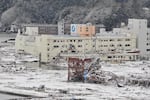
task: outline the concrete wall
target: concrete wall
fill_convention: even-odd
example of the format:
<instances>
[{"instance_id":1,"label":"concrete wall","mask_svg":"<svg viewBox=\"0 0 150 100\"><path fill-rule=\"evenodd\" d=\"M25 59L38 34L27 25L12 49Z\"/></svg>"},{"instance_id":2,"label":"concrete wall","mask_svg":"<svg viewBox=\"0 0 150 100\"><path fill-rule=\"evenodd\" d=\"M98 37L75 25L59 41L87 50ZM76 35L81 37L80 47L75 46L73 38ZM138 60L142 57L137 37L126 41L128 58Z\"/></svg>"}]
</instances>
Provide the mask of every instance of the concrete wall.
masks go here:
<instances>
[{"instance_id":1,"label":"concrete wall","mask_svg":"<svg viewBox=\"0 0 150 100\"><path fill-rule=\"evenodd\" d=\"M123 54L125 50L126 51L130 51L136 48L136 37L129 36L125 37L109 37L105 36L101 37L100 36L96 37L78 37L62 36L44 35L39 36L35 36L35 41L28 41L29 38L31 38L31 36L17 35L16 42L16 51L23 50L28 53L30 53L37 56L41 53L41 58L43 62L49 62L56 59L56 57L60 55L61 54L92 54L90 53L104 54L103 59L108 61L111 59L109 58L108 60L107 56L109 54L113 54L115 55L117 53Z\"/></svg>"},{"instance_id":2,"label":"concrete wall","mask_svg":"<svg viewBox=\"0 0 150 100\"><path fill-rule=\"evenodd\" d=\"M129 19L128 23L128 27L131 32L136 34L137 36L137 47L140 51L140 55L144 57L145 56L149 55L150 53L150 52L147 51L148 48L150 48L148 45L147 47L147 41L148 43L147 38L148 29L147 26L147 20L143 19Z\"/></svg>"},{"instance_id":3,"label":"concrete wall","mask_svg":"<svg viewBox=\"0 0 150 100\"><path fill-rule=\"evenodd\" d=\"M38 27L25 27L25 34L30 35L38 35L39 31L38 32Z\"/></svg>"}]
</instances>

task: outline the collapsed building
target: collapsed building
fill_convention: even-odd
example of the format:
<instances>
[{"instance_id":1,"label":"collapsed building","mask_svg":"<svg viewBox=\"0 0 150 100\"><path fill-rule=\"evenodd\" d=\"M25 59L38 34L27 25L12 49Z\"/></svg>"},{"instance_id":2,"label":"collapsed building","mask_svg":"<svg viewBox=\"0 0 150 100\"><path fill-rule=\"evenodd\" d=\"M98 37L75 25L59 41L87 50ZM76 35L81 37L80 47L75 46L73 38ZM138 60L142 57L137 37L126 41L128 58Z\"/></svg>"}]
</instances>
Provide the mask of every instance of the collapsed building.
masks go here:
<instances>
[{"instance_id":1,"label":"collapsed building","mask_svg":"<svg viewBox=\"0 0 150 100\"><path fill-rule=\"evenodd\" d=\"M86 57L73 57L68 59L68 81L75 82L80 82L93 83L107 85L112 85L120 87L127 86L125 85L131 86L135 86L150 87L149 75L149 71L144 72L148 66L146 66L143 68L139 66L136 66L138 70L140 69L141 71L130 74L132 75L122 72L123 74L117 74L116 71L108 71L107 68L109 66L105 66L104 70L99 60L99 58L95 57L96 58ZM120 71L118 68L118 72L121 73L121 69ZM134 67L131 67L131 69L134 69ZM143 73L142 71L143 69Z\"/></svg>"},{"instance_id":2,"label":"collapsed building","mask_svg":"<svg viewBox=\"0 0 150 100\"><path fill-rule=\"evenodd\" d=\"M81 58L75 57L77 58L69 58L68 61L68 81L79 82L87 82L91 83L106 84L112 84L110 85L114 84L120 87L122 87L125 83L125 77L121 76L117 76L117 75L111 72L102 70L101 67L101 65L99 63L99 59L97 58Z\"/></svg>"}]
</instances>

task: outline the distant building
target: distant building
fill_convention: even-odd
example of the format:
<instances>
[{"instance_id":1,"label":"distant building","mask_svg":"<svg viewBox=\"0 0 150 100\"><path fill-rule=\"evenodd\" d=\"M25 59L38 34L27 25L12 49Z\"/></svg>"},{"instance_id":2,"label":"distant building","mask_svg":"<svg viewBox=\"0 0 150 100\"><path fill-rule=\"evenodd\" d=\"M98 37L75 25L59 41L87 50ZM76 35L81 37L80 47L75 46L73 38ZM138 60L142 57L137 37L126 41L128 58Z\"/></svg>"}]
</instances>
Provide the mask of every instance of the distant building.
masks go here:
<instances>
[{"instance_id":1,"label":"distant building","mask_svg":"<svg viewBox=\"0 0 150 100\"><path fill-rule=\"evenodd\" d=\"M140 57L143 58L150 58L150 27L149 29L147 23L148 23L146 19L129 19L128 21L128 25L126 26L122 24L122 27L120 28L114 28L113 31L114 33L118 34L126 32L128 33L135 34L136 36L136 48L139 49L140 53ZM106 30L105 28L101 28L100 31L100 33L106 33L104 34L110 33L105 31Z\"/></svg>"},{"instance_id":2,"label":"distant building","mask_svg":"<svg viewBox=\"0 0 150 100\"><path fill-rule=\"evenodd\" d=\"M11 24L10 31L11 32L13 33L17 33L19 28L19 25L15 24Z\"/></svg>"},{"instance_id":3,"label":"distant building","mask_svg":"<svg viewBox=\"0 0 150 100\"><path fill-rule=\"evenodd\" d=\"M143 57L147 57L145 58L150 57L150 29L148 27L147 23L148 23L146 19L129 19L128 22L128 26L127 26L129 31L135 34L136 34L137 38L137 47L140 51L140 56Z\"/></svg>"},{"instance_id":4,"label":"distant building","mask_svg":"<svg viewBox=\"0 0 150 100\"><path fill-rule=\"evenodd\" d=\"M64 35L65 33L65 24L64 20L62 20L58 22L58 35Z\"/></svg>"},{"instance_id":5,"label":"distant building","mask_svg":"<svg viewBox=\"0 0 150 100\"><path fill-rule=\"evenodd\" d=\"M71 24L71 35L74 36L94 36L96 32L95 31L95 26L89 23L85 24Z\"/></svg>"},{"instance_id":6,"label":"distant building","mask_svg":"<svg viewBox=\"0 0 150 100\"><path fill-rule=\"evenodd\" d=\"M22 24L21 27L21 31L20 29L21 34L26 35L39 35L43 34L52 35L58 35L58 26L57 25L49 24Z\"/></svg>"}]
</instances>

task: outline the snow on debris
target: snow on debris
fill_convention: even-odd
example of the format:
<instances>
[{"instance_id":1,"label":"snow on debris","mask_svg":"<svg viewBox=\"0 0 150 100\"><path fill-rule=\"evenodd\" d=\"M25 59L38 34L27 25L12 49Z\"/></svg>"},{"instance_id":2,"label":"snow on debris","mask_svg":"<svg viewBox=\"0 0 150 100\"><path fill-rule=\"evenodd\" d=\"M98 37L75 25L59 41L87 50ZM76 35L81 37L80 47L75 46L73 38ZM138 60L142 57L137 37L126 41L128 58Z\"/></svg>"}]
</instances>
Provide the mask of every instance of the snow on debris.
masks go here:
<instances>
[{"instance_id":1,"label":"snow on debris","mask_svg":"<svg viewBox=\"0 0 150 100\"><path fill-rule=\"evenodd\" d=\"M28 94L38 95L37 98L38 96L49 97L42 100L45 100L54 99L58 100L63 99L61 100L79 99L92 100L90 99L97 100L105 99L107 100L111 99L120 100L129 100L133 99L138 100L144 99L142 100L148 100L150 97L150 89L143 86L133 85L126 85L123 87L118 87L113 85L97 84L91 83L67 82L67 77L68 71L66 70L51 70L39 68L35 68L35 70L33 71L27 68L33 66L24 66L23 64L25 60L23 59L29 58L37 60L39 59L33 57L30 55L21 55L21 58L20 56L15 54L15 51L13 46L4 46L0 48L1 61L0 70L0 91L4 91ZM149 78L150 69L150 61L144 61L140 62L127 62L123 64L107 64L103 63L101 68L105 71L109 71L114 73L119 76L122 76L130 78L138 77L143 78ZM22 70L17 70L18 68L22 68ZM28 62L33 61L32 59ZM19 64L17 63L15 62L19 62ZM13 69L8 69L11 68Z\"/></svg>"}]
</instances>

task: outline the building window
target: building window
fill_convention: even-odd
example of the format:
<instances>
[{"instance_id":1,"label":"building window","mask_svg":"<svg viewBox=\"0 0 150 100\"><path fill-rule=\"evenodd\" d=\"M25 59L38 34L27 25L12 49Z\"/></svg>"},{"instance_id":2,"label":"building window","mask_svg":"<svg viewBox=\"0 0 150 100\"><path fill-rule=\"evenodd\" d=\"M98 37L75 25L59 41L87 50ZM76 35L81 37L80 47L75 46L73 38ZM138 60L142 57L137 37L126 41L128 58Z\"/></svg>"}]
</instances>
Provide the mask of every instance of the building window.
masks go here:
<instances>
[{"instance_id":1,"label":"building window","mask_svg":"<svg viewBox=\"0 0 150 100\"><path fill-rule=\"evenodd\" d=\"M146 34L149 35L149 33Z\"/></svg>"},{"instance_id":2,"label":"building window","mask_svg":"<svg viewBox=\"0 0 150 100\"><path fill-rule=\"evenodd\" d=\"M82 45L78 45L78 47L82 47Z\"/></svg>"},{"instance_id":3,"label":"building window","mask_svg":"<svg viewBox=\"0 0 150 100\"><path fill-rule=\"evenodd\" d=\"M111 46L110 44L110 47L114 47L113 43Z\"/></svg>"},{"instance_id":4,"label":"building window","mask_svg":"<svg viewBox=\"0 0 150 100\"><path fill-rule=\"evenodd\" d=\"M147 43L147 47L149 44L150 43Z\"/></svg>"},{"instance_id":5,"label":"building window","mask_svg":"<svg viewBox=\"0 0 150 100\"><path fill-rule=\"evenodd\" d=\"M146 39L149 40L149 38Z\"/></svg>"},{"instance_id":6,"label":"building window","mask_svg":"<svg viewBox=\"0 0 150 100\"><path fill-rule=\"evenodd\" d=\"M123 45L119 44L118 43L118 47L121 47Z\"/></svg>"},{"instance_id":7,"label":"building window","mask_svg":"<svg viewBox=\"0 0 150 100\"><path fill-rule=\"evenodd\" d=\"M126 41L130 41L130 39L126 39Z\"/></svg>"},{"instance_id":8,"label":"building window","mask_svg":"<svg viewBox=\"0 0 150 100\"><path fill-rule=\"evenodd\" d=\"M88 32L89 31L87 26L86 28L86 32Z\"/></svg>"},{"instance_id":9,"label":"building window","mask_svg":"<svg viewBox=\"0 0 150 100\"><path fill-rule=\"evenodd\" d=\"M52 41L55 42L56 42L56 40Z\"/></svg>"},{"instance_id":10,"label":"building window","mask_svg":"<svg viewBox=\"0 0 150 100\"><path fill-rule=\"evenodd\" d=\"M50 51L49 47L47 50L48 51Z\"/></svg>"},{"instance_id":11,"label":"building window","mask_svg":"<svg viewBox=\"0 0 150 100\"><path fill-rule=\"evenodd\" d=\"M47 45L49 46L51 44L48 43Z\"/></svg>"},{"instance_id":12,"label":"building window","mask_svg":"<svg viewBox=\"0 0 150 100\"><path fill-rule=\"evenodd\" d=\"M150 49L147 49L147 51L150 51Z\"/></svg>"},{"instance_id":13,"label":"building window","mask_svg":"<svg viewBox=\"0 0 150 100\"><path fill-rule=\"evenodd\" d=\"M78 42L82 42L82 40L78 40Z\"/></svg>"},{"instance_id":14,"label":"building window","mask_svg":"<svg viewBox=\"0 0 150 100\"><path fill-rule=\"evenodd\" d=\"M110 41L114 41L114 39L110 39Z\"/></svg>"},{"instance_id":15,"label":"building window","mask_svg":"<svg viewBox=\"0 0 150 100\"><path fill-rule=\"evenodd\" d=\"M118 39L118 41L122 41L122 39Z\"/></svg>"},{"instance_id":16,"label":"building window","mask_svg":"<svg viewBox=\"0 0 150 100\"><path fill-rule=\"evenodd\" d=\"M55 48L56 48L60 47L57 45L52 46Z\"/></svg>"},{"instance_id":17,"label":"building window","mask_svg":"<svg viewBox=\"0 0 150 100\"><path fill-rule=\"evenodd\" d=\"M113 56L108 56L109 59L113 58L111 57Z\"/></svg>"},{"instance_id":18,"label":"building window","mask_svg":"<svg viewBox=\"0 0 150 100\"><path fill-rule=\"evenodd\" d=\"M124 45L127 47L128 47L131 45L129 44Z\"/></svg>"},{"instance_id":19,"label":"building window","mask_svg":"<svg viewBox=\"0 0 150 100\"><path fill-rule=\"evenodd\" d=\"M73 51L70 52L75 53L77 52L73 50Z\"/></svg>"}]
</instances>

